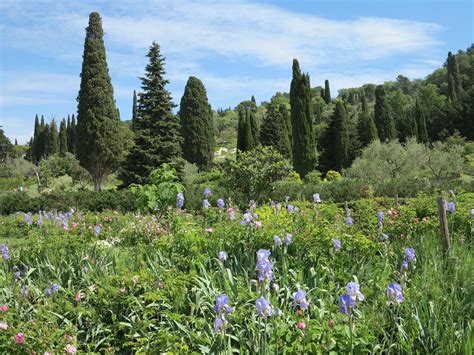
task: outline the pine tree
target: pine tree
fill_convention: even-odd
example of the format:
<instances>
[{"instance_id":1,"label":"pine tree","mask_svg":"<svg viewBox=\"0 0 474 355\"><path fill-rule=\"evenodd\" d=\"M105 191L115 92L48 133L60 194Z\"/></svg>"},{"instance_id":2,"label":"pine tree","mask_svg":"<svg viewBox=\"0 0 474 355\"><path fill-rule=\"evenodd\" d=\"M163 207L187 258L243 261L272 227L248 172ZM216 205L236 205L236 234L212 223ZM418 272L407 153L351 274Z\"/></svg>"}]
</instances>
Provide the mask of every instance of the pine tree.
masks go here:
<instances>
[{"instance_id":1,"label":"pine tree","mask_svg":"<svg viewBox=\"0 0 474 355\"><path fill-rule=\"evenodd\" d=\"M165 79L164 58L160 53L160 47L157 43L153 42L147 55L149 62L145 70L145 75L141 79L143 91L138 94L137 121L135 132L135 143L123 165L120 174L123 184L127 186L132 183L147 183L150 173L164 163L171 163L180 158L182 153L181 149L182 139L179 119L172 112L173 104L170 92L164 87L170 82Z\"/></svg>"},{"instance_id":2,"label":"pine tree","mask_svg":"<svg viewBox=\"0 0 474 355\"><path fill-rule=\"evenodd\" d=\"M60 149L59 135L57 125L55 119L51 121L48 139L48 156L54 154L59 153Z\"/></svg>"},{"instance_id":3,"label":"pine tree","mask_svg":"<svg viewBox=\"0 0 474 355\"><path fill-rule=\"evenodd\" d=\"M428 135L425 116L424 111L421 105L417 99L415 103L415 111L414 113L417 131L416 137L417 137L418 142L425 143L429 142L428 141Z\"/></svg>"},{"instance_id":4,"label":"pine tree","mask_svg":"<svg viewBox=\"0 0 474 355\"><path fill-rule=\"evenodd\" d=\"M76 153L81 165L90 173L94 182L94 190L99 192L105 178L117 168L123 157L128 144L125 131L119 120L116 109L111 80L109 75L103 38L102 20L98 13L94 12L89 15L89 24L86 30L80 88L78 96L78 111L76 132L78 137L76 144Z\"/></svg>"},{"instance_id":5,"label":"pine tree","mask_svg":"<svg viewBox=\"0 0 474 355\"><path fill-rule=\"evenodd\" d=\"M59 137L59 152L62 154L60 155L65 155L66 152L68 152L67 132L67 130L66 119L65 121L64 117L60 124Z\"/></svg>"},{"instance_id":6,"label":"pine tree","mask_svg":"<svg viewBox=\"0 0 474 355\"><path fill-rule=\"evenodd\" d=\"M378 134L377 129L372 116L369 111L367 101L365 95L361 95L361 111L359 117L357 128L359 143L360 141L361 148L366 146L370 144L374 140L378 139Z\"/></svg>"},{"instance_id":7,"label":"pine tree","mask_svg":"<svg viewBox=\"0 0 474 355\"><path fill-rule=\"evenodd\" d=\"M316 149L314 132L311 113L311 101L310 80L308 75L301 73L298 61L294 59L292 68L293 76L290 88L291 121L293 142L292 143L293 163L295 171L299 173L302 178L316 167Z\"/></svg>"},{"instance_id":8,"label":"pine tree","mask_svg":"<svg viewBox=\"0 0 474 355\"><path fill-rule=\"evenodd\" d=\"M285 118L279 108L274 102L268 105L267 111L263 119L260 132L260 141L262 145L275 147L283 156L289 159L291 158L291 143L289 139L287 127L287 123L285 122Z\"/></svg>"},{"instance_id":9,"label":"pine tree","mask_svg":"<svg viewBox=\"0 0 474 355\"><path fill-rule=\"evenodd\" d=\"M390 108L385 91L384 87L380 85L376 87L375 97L376 95L375 112L374 111L375 118L375 122L380 140L383 142L387 140L392 140L397 138L396 130L394 120L392 114L391 116Z\"/></svg>"},{"instance_id":10,"label":"pine tree","mask_svg":"<svg viewBox=\"0 0 474 355\"><path fill-rule=\"evenodd\" d=\"M209 105L205 88L202 82L198 78L191 76L188 80L185 89L184 94L181 100L179 113L181 128L181 132L183 139L183 158L192 163L195 163L200 169L207 169L211 167L215 143L212 112Z\"/></svg>"},{"instance_id":11,"label":"pine tree","mask_svg":"<svg viewBox=\"0 0 474 355\"><path fill-rule=\"evenodd\" d=\"M324 97L324 101L325 99L326 104L329 104L331 100L331 96L329 82L328 80L325 80Z\"/></svg>"}]
</instances>

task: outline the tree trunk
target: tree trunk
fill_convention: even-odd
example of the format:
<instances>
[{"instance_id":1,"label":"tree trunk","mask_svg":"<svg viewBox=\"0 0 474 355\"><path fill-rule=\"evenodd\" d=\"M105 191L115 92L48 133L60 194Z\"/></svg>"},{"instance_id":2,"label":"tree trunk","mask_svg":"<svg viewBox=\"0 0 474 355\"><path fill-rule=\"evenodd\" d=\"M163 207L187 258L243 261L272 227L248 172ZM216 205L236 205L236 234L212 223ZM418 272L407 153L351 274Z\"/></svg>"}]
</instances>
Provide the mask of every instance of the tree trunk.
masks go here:
<instances>
[{"instance_id":1,"label":"tree trunk","mask_svg":"<svg viewBox=\"0 0 474 355\"><path fill-rule=\"evenodd\" d=\"M94 191L96 192L100 192L101 190L101 179L98 177L94 177Z\"/></svg>"}]
</instances>

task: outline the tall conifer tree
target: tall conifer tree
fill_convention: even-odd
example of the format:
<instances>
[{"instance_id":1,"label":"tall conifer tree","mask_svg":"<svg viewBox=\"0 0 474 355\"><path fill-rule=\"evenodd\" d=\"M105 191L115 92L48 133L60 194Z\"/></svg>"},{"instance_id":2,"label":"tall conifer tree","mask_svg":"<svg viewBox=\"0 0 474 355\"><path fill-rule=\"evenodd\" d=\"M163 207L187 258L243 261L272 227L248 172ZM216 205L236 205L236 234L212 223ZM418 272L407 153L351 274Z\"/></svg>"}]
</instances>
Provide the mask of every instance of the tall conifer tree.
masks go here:
<instances>
[{"instance_id":1,"label":"tall conifer tree","mask_svg":"<svg viewBox=\"0 0 474 355\"><path fill-rule=\"evenodd\" d=\"M55 119L51 121L49 134L48 149L48 156L54 154L59 153L60 149L59 137L58 128Z\"/></svg>"},{"instance_id":2,"label":"tall conifer tree","mask_svg":"<svg viewBox=\"0 0 474 355\"><path fill-rule=\"evenodd\" d=\"M298 61L294 58L292 67L293 75L290 88L291 119L292 131L292 148L294 169L303 177L315 168L316 162L316 154L315 139L311 113L311 97L309 76L301 73Z\"/></svg>"},{"instance_id":3,"label":"tall conifer tree","mask_svg":"<svg viewBox=\"0 0 474 355\"><path fill-rule=\"evenodd\" d=\"M102 21L100 16L96 11L89 15L89 24L86 30L80 88L78 96L78 112L76 134L81 138L76 140L76 153L81 164L91 175L94 182L94 190L99 192L105 178L116 169L123 158L128 144L125 131L118 117L111 80L109 75L103 38L104 34L102 27Z\"/></svg>"},{"instance_id":4,"label":"tall conifer tree","mask_svg":"<svg viewBox=\"0 0 474 355\"><path fill-rule=\"evenodd\" d=\"M66 152L68 152L67 135L67 130L66 121L63 117L63 119L60 124L59 135L59 150L62 155L65 155Z\"/></svg>"},{"instance_id":5,"label":"tall conifer tree","mask_svg":"<svg viewBox=\"0 0 474 355\"><path fill-rule=\"evenodd\" d=\"M331 96L329 82L328 80L325 80L324 96L324 100L326 103L326 104L330 103L331 99Z\"/></svg>"},{"instance_id":6,"label":"tall conifer tree","mask_svg":"<svg viewBox=\"0 0 474 355\"><path fill-rule=\"evenodd\" d=\"M214 148L214 132L212 112L209 105L205 88L202 82L198 78L191 76L188 80L185 89L184 94L181 100L179 114L183 139L183 158L190 162L195 164L202 169L209 169L212 163Z\"/></svg>"},{"instance_id":7,"label":"tall conifer tree","mask_svg":"<svg viewBox=\"0 0 474 355\"><path fill-rule=\"evenodd\" d=\"M361 111L359 117L357 128L358 136L361 147L364 147L370 144L374 140L378 139L378 135L376 126L374 122L373 117L369 111L367 101L364 93L361 97Z\"/></svg>"},{"instance_id":8,"label":"tall conifer tree","mask_svg":"<svg viewBox=\"0 0 474 355\"><path fill-rule=\"evenodd\" d=\"M134 183L147 183L151 172L162 164L174 162L181 157L182 152L181 148L182 140L181 131L179 120L172 112L173 104L170 92L164 87L170 82L165 79L164 57L160 53L160 47L157 43L153 42L147 55L149 62L145 70L145 75L141 78L142 90L138 95L137 119L135 133L135 143L121 169L120 176L125 186Z\"/></svg>"},{"instance_id":9,"label":"tall conifer tree","mask_svg":"<svg viewBox=\"0 0 474 355\"><path fill-rule=\"evenodd\" d=\"M260 143L265 146L274 146L285 158L291 159L291 143L288 135L287 124L285 121L286 117L285 118L276 103L270 103L268 106L267 111L263 119L260 131Z\"/></svg>"},{"instance_id":10,"label":"tall conifer tree","mask_svg":"<svg viewBox=\"0 0 474 355\"><path fill-rule=\"evenodd\" d=\"M136 123L138 118L137 113L137 99L136 92L134 89L133 94L132 113L132 130L135 131L137 123Z\"/></svg>"},{"instance_id":11,"label":"tall conifer tree","mask_svg":"<svg viewBox=\"0 0 474 355\"><path fill-rule=\"evenodd\" d=\"M415 106L414 113L416 125L417 133L416 135L418 142L425 143L429 142L428 141L428 135L425 115L423 109L417 98L415 102Z\"/></svg>"},{"instance_id":12,"label":"tall conifer tree","mask_svg":"<svg viewBox=\"0 0 474 355\"><path fill-rule=\"evenodd\" d=\"M389 104L384 87L380 84L376 89L375 94L376 98L374 115L375 117L375 122L380 140L383 142L387 140L392 140L397 138L396 128L393 117L391 114Z\"/></svg>"}]
</instances>

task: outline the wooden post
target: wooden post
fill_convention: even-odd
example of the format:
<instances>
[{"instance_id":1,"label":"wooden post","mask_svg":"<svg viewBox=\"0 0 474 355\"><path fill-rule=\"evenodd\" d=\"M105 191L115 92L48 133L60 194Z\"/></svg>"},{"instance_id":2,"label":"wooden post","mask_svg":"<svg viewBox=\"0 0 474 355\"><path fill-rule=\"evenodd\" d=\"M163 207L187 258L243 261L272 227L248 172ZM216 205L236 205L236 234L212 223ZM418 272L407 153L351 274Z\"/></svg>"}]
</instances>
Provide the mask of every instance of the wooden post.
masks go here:
<instances>
[{"instance_id":1,"label":"wooden post","mask_svg":"<svg viewBox=\"0 0 474 355\"><path fill-rule=\"evenodd\" d=\"M438 210L438 214L440 226L440 232L442 240L444 252L446 253L448 252L450 248L450 244L449 231L446 212L446 202L443 196L439 196L437 200Z\"/></svg>"}]
</instances>

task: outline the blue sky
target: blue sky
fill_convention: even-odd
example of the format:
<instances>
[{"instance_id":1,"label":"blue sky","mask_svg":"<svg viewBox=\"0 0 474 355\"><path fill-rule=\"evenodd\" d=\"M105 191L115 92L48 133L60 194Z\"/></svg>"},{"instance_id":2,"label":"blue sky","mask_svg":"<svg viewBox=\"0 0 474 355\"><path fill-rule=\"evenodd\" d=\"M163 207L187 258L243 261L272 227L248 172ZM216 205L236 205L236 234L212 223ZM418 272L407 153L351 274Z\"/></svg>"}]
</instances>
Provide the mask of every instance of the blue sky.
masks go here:
<instances>
[{"instance_id":1,"label":"blue sky","mask_svg":"<svg viewBox=\"0 0 474 355\"><path fill-rule=\"evenodd\" d=\"M35 113L43 114L47 120L59 119L76 112L84 38L90 12L97 11L102 15L109 69L122 119L130 119L133 89L140 90L140 78L147 62L146 54L152 41L158 42L166 59L166 69L174 102L178 105L187 79L191 74L201 79L207 89L209 100L214 109L232 107L254 94L258 102L268 100L275 91L288 91L291 78L291 62L294 57L298 58L303 71L310 73L312 86L320 85L329 78L333 94L341 88L393 80L399 73L414 78L423 78L443 63L448 52L467 48L473 41L473 1L449 0L424 0L294 1L244 0L222 1L134 1L130 0L106 1L21 1L3 0L0 4L0 124L10 138L25 143L32 134Z\"/></svg>"}]
</instances>

